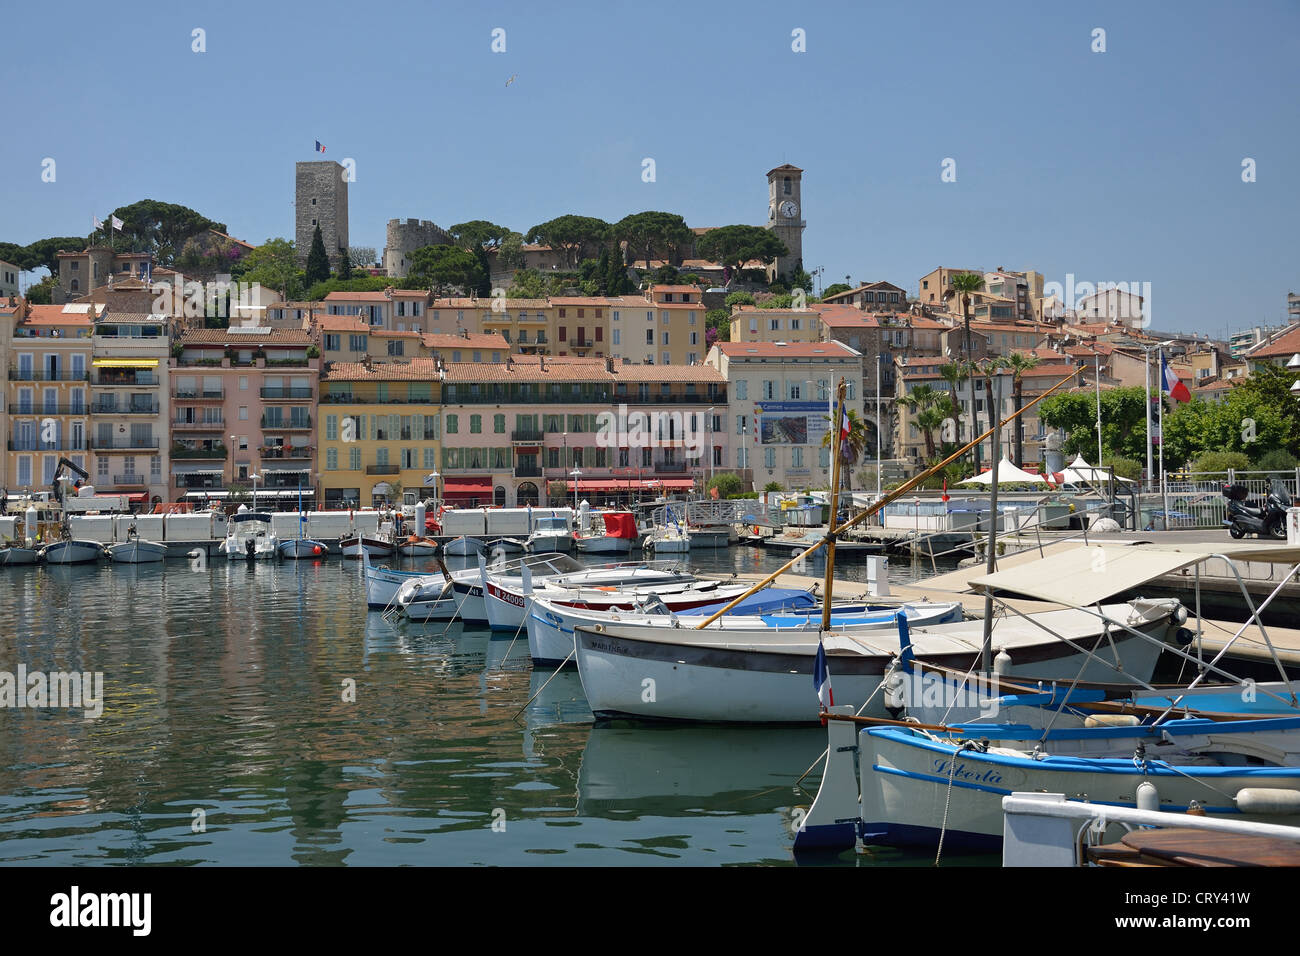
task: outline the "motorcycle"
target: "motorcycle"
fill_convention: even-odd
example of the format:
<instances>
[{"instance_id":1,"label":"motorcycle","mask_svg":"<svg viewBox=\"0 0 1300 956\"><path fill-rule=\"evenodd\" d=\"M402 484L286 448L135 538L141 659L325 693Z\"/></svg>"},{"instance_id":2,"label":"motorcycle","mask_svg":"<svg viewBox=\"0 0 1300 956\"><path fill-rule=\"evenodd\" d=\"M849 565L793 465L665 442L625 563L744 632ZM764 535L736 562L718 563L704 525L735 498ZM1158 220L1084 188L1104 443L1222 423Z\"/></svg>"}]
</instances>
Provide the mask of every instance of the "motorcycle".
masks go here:
<instances>
[{"instance_id":1,"label":"motorcycle","mask_svg":"<svg viewBox=\"0 0 1300 956\"><path fill-rule=\"evenodd\" d=\"M1292 504L1292 498L1281 479L1273 478L1268 496L1262 504L1247 501L1248 489L1242 484L1224 485L1222 494L1227 500L1227 517L1224 521L1232 538L1239 539L1249 534L1281 540L1286 538L1286 511Z\"/></svg>"}]
</instances>

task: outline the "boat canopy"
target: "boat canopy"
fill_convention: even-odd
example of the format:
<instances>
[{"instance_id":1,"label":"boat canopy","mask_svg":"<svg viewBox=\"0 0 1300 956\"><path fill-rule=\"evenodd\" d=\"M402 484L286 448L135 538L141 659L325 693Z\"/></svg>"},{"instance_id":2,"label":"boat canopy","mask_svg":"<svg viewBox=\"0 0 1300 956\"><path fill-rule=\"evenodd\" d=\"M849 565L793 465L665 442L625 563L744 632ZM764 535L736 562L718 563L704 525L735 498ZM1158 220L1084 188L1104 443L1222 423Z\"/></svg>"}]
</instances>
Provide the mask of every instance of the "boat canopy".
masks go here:
<instances>
[{"instance_id":1,"label":"boat canopy","mask_svg":"<svg viewBox=\"0 0 1300 956\"><path fill-rule=\"evenodd\" d=\"M249 512L239 512L230 516L229 521L233 523L239 523L253 521L257 521L269 523L272 519L272 515L269 513L248 511Z\"/></svg>"},{"instance_id":2,"label":"boat canopy","mask_svg":"<svg viewBox=\"0 0 1300 956\"><path fill-rule=\"evenodd\" d=\"M624 539L635 539L639 534L634 516L630 513L622 512L605 512L603 516L605 531L609 537Z\"/></svg>"},{"instance_id":3,"label":"boat canopy","mask_svg":"<svg viewBox=\"0 0 1300 956\"><path fill-rule=\"evenodd\" d=\"M1203 562L1212 557L1222 557L1237 561L1255 561L1300 564L1300 547L1224 542L1190 542L1186 545L1108 542L1081 546L988 575L971 579L971 588L1021 596L1077 607L1087 607L1116 596L1157 578Z\"/></svg>"},{"instance_id":4,"label":"boat canopy","mask_svg":"<svg viewBox=\"0 0 1300 956\"><path fill-rule=\"evenodd\" d=\"M569 529L567 519L557 516L544 516L537 519L535 527L535 531L559 531L568 532Z\"/></svg>"}]
</instances>

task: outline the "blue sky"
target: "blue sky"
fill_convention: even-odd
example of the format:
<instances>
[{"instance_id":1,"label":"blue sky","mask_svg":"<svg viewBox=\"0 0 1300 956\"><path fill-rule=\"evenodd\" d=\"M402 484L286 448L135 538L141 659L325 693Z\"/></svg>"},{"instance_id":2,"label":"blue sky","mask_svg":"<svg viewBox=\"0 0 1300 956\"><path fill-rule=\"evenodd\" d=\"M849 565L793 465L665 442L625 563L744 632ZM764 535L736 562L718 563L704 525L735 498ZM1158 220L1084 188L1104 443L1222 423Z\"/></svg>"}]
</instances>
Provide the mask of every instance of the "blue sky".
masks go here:
<instances>
[{"instance_id":1,"label":"blue sky","mask_svg":"<svg viewBox=\"0 0 1300 956\"><path fill-rule=\"evenodd\" d=\"M91 215L146 197L189 205L252 242L293 233L293 163L314 158L313 140L327 144L326 158L355 158L358 179L350 188L351 242L382 249L387 219L417 216L443 225L483 217L521 230L568 211L613 220L644 208L679 212L694 226L766 221L766 170L785 161L804 168L805 265L830 281L887 279L915 292L919 277L937 266L1036 269L1052 280L1150 282L1154 327L1207 332L1284 321L1287 290L1300 290L1297 92L1300 7L1293 2L1214 3L654 3L397 3L76 3L63 6L56 29L48 9L31 2L9 8L0 79L15 116L0 154L0 241L89 232ZM206 30L206 53L191 52L193 28ZM54 184L39 178L46 156L58 162ZM955 159L957 182L941 182L943 159ZM1105 29L1106 53L1091 52L1093 29ZM490 51L496 27L506 30L506 53ZM1241 163L1255 159L1257 182L1243 183ZM641 181L645 157L656 160L656 182ZM795 28L806 32L806 53L790 49Z\"/></svg>"}]
</instances>

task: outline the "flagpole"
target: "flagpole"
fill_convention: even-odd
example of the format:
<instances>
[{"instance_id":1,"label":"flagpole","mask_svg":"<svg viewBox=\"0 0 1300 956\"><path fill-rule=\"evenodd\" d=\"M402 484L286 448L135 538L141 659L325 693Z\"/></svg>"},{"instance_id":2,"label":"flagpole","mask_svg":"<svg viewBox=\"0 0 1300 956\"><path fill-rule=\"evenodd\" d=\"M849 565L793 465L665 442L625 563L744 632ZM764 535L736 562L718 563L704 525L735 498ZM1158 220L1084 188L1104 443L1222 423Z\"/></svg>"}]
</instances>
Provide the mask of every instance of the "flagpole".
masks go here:
<instances>
[{"instance_id":1,"label":"flagpole","mask_svg":"<svg viewBox=\"0 0 1300 956\"><path fill-rule=\"evenodd\" d=\"M1150 493L1153 476L1152 447L1151 393L1150 382L1150 357L1149 348L1144 348L1144 387L1146 434L1146 491Z\"/></svg>"},{"instance_id":2,"label":"flagpole","mask_svg":"<svg viewBox=\"0 0 1300 956\"><path fill-rule=\"evenodd\" d=\"M1098 445L1098 450L1097 467L1100 469L1103 465L1101 401L1100 384L1100 366L1099 361L1100 357L1098 353L1095 357L1095 388L1097 408L1096 426Z\"/></svg>"},{"instance_id":3,"label":"flagpole","mask_svg":"<svg viewBox=\"0 0 1300 956\"><path fill-rule=\"evenodd\" d=\"M835 413L831 423L833 431L832 454L831 510L826 539L827 550L821 630L824 632L830 629L831 618L834 565L837 526L839 521L838 505L839 501L839 484L841 447L844 441L841 417L845 414L843 405L845 397L846 383L842 377L835 391Z\"/></svg>"},{"instance_id":4,"label":"flagpole","mask_svg":"<svg viewBox=\"0 0 1300 956\"><path fill-rule=\"evenodd\" d=\"M1169 519L1164 460L1163 424L1164 406L1163 398L1165 386L1165 362L1162 348L1158 348L1159 363L1160 385L1158 393L1160 402L1158 411L1159 427L1161 438L1159 456L1159 488L1162 502L1163 524L1164 530L1169 530Z\"/></svg>"}]
</instances>

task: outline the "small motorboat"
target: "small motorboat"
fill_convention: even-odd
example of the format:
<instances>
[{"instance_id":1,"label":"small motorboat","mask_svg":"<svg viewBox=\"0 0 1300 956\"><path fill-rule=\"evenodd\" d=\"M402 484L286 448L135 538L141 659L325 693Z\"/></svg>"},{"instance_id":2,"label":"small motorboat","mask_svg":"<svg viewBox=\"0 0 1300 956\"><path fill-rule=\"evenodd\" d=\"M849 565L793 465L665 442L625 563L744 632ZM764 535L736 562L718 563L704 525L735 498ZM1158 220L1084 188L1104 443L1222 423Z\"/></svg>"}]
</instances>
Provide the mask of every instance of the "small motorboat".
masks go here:
<instances>
[{"instance_id":1,"label":"small motorboat","mask_svg":"<svg viewBox=\"0 0 1300 956\"><path fill-rule=\"evenodd\" d=\"M445 545L445 554L460 556L470 556L485 553L485 542L477 538L466 536L459 536Z\"/></svg>"},{"instance_id":2,"label":"small motorboat","mask_svg":"<svg viewBox=\"0 0 1300 956\"><path fill-rule=\"evenodd\" d=\"M392 557L395 552L396 548L390 537L381 534L371 535L354 533L341 537L340 546L345 559L359 559L363 549L370 558L385 558Z\"/></svg>"},{"instance_id":3,"label":"small motorboat","mask_svg":"<svg viewBox=\"0 0 1300 956\"><path fill-rule=\"evenodd\" d=\"M104 547L99 542L74 539L67 539L51 543L40 549L39 559L48 564L77 564L97 562L104 554Z\"/></svg>"},{"instance_id":4,"label":"small motorboat","mask_svg":"<svg viewBox=\"0 0 1300 956\"><path fill-rule=\"evenodd\" d=\"M282 558L294 560L308 560L324 558L328 553L328 547L324 542L304 537L279 541L278 548L279 554Z\"/></svg>"},{"instance_id":5,"label":"small motorboat","mask_svg":"<svg viewBox=\"0 0 1300 956\"><path fill-rule=\"evenodd\" d=\"M521 554L525 552L527 547L527 542L518 538L504 537L499 537L483 541L485 552L490 555L503 554Z\"/></svg>"},{"instance_id":6,"label":"small motorboat","mask_svg":"<svg viewBox=\"0 0 1300 956\"><path fill-rule=\"evenodd\" d=\"M537 518L534 529L526 541L526 546L529 551L536 553L567 552L573 549L574 541L567 518L555 514Z\"/></svg>"},{"instance_id":7,"label":"small motorboat","mask_svg":"<svg viewBox=\"0 0 1300 956\"><path fill-rule=\"evenodd\" d=\"M249 561L273 559L278 556L278 539L271 528L272 514L265 512L249 511L246 505L241 505L238 511L229 518L227 536L219 550L232 560L245 560Z\"/></svg>"},{"instance_id":8,"label":"small motorboat","mask_svg":"<svg viewBox=\"0 0 1300 956\"><path fill-rule=\"evenodd\" d=\"M0 548L0 567L23 565L31 565L37 563L39 551L35 548L29 548L16 545L7 545Z\"/></svg>"},{"instance_id":9,"label":"small motorboat","mask_svg":"<svg viewBox=\"0 0 1300 956\"><path fill-rule=\"evenodd\" d=\"M629 553L634 542L640 537L633 514L621 512L603 512L592 516L593 520L590 531L575 535L575 545L579 551L591 553Z\"/></svg>"},{"instance_id":10,"label":"small motorboat","mask_svg":"<svg viewBox=\"0 0 1300 956\"><path fill-rule=\"evenodd\" d=\"M109 559L116 563L134 564L153 563L161 562L165 559L167 552L166 546L160 543L144 540L133 535L129 540L109 545L106 549Z\"/></svg>"}]
</instances>

